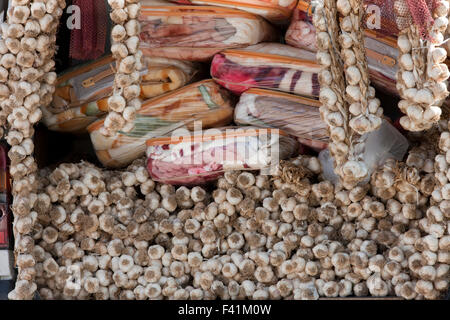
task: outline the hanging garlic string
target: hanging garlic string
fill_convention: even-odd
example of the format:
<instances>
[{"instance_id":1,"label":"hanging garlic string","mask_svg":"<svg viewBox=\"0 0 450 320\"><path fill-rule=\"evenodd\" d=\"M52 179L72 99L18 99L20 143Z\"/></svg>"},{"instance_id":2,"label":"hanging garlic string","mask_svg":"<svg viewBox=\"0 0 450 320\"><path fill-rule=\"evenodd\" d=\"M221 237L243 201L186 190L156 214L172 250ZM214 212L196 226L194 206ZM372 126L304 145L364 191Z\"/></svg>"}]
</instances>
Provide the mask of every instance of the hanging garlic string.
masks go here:
<instances>
[{"instance_id":1,"label":"hanging garlic string","mask_svg":"<svg viewBox=\"0 0 450 320\"><path fill-rule=\"evenodd\" d=\"M363 38L362 25L364 10L362 1L354 0L324 0L324 6L320 5L315 10L314 22L317 32L318 53L317 58L323 69L318 77L322 88L320 98L322 103L321 112L322 118L328 123L331 142L329 146L330 152L334 159L335 171L339 175L344 186L350 189L368 177L368 170L363 160L365 145L366 134L379 128L382 122L381 118L383 110L380 106L380 102L375 96L375 89L370 86L369 75ZM338 11L344 17L338 25Z\"/></svg>"},{"instance_id":2,"label":"hanging garlic string","mask_svg":"<svg viewBox=\"0 0 450 320\"><path fill-rule=\"evenodd\" d=\"M18 270L18 274L15 289L9 293L9 299L32 299L36 290L36 285L34 281L36 272L35 268L33 230L38 214L34 211L37 197L37 165L34 158L33 125L39 121L42 115L40 107L45 107L51 102L55 89L56 73L52 71L55 65L53 59L56 49L56 33L65 4L63 0L32 1L28 0L13 0L7 14L7 23L1 24L0 57L0 74L2 82L0 86L0 116L2 129L6 134L6 139L11 148L9 152L13 199L12 210L14 217L13 229L15 240L15 259Z\"/></svg>"},{"instance_id":3,"label":"hanging garlic string","mask_svg":"<svg viewBox=\"0 0 450 320\"><path fill-rule=\"evenodd\" d=\"M119 131L128 132L133 129L137 111L141 106L141 102L139 98L141 90L140 84L141 80L140 70L142 69L142 53L139 49L139 42L140 25L138 20L140 13L141 6L138 0L107 0L112 9L110 16L115 24L112 30L112 39L113 43L111 49L113 55L116 60L117 66L113 90L113 95L108 99L109 113L106 118L100 133L110 137Z\"/></svg>"},{"instance_id":4,"label":"hanging garlic string","mask_svg":"<svg viewBox=\"0 0 450 320\"><path fill-rule=\"evenodd\" d=\"M401 31L398 38L398 44L401 54L399 60L400 67L397 76L397 86L402 99L399 103L399 109L407 115L401 118L400 123L408 131L421 131L429 129L440 120L442 112L440 107L448 95L447 86L447 80L450 75L447 65L443 62L447 59L446 49L438 47L444 43L444 35L448 26L449 4L447 0L442 0L437 2L433 12L434 23L429 31L429 40L422 40L418 26L412 24ZM396 0L396 6L408 7L405 0ZM409 16L399 17L398 21L408 21Z\"/></svg>"}]
</instances>

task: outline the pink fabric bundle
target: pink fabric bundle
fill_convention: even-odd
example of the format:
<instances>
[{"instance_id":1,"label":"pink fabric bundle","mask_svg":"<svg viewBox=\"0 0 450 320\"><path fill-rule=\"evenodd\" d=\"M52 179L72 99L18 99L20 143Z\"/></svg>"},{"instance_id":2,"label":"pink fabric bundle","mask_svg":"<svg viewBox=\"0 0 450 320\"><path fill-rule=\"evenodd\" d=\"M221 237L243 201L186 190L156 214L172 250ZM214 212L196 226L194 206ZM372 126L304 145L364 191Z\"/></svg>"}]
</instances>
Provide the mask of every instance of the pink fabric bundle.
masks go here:
<instances>
[{"instance_id":1,"label":"pink fabric bundle","mask_svg":"<svg viewBox=\"0 0 450 320\"><path fill-rule=\"evenodd\" d=\"M418 26L423 39L428 38L428 29L433 24L434 20L432 16L432 12L436 5L436 0L406 0L405 5L394 5L395 0L367 0L365 2L367 5L371 4L379 7L381 11L382 21L383 25L381 31L393 34L398 32L398 26L396 18L400 16L410 16L411 18L408 24L411 22ZM407 25L403 22L401 27L407 27Z\"/></svg>"},{"instance_id":2,"label":"pink fabric bundle","mask_svg":"<svg viewBox=\"0 0 450 320\"><path fill-rule=\"evenodd\" d=\"M406 0L408 4L409 10L415 25L417 25L423 38L428 38L428 28L433 24L434 20L432 16L432 12L436 4L436 0Z\"/></svg>"},{"instance_id":3,"label":"pink fabric bundle","mask_svg":"<svg viewBox=\"0 0 450 320\"><path fill-rule=\"evenodd\" d=\"M70 47L70 58L80 60L93 60L98 58L104 54L105 49L108 21L106 3L102 0L73 0L73 5L78 6L81 10L81 28L72 30L71 32Z\"/></svg>"}]
</instances>

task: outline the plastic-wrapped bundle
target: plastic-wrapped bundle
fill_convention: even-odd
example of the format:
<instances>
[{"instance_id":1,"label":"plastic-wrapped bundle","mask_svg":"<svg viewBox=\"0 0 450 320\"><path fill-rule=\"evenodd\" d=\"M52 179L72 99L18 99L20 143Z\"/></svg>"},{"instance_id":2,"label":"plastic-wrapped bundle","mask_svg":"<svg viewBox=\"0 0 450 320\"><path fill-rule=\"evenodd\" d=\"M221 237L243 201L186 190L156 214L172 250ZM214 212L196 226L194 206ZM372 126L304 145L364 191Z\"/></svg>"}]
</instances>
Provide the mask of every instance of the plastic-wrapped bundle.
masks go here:
<instances>
[{"instance_id":1,"label":"plastic-wrapped bundle","mask_svg":"<svg viewBox=\"0 0 450 320\"><path fill-rule=\"evenodd\" d=\"M380 37L386 36L391 37L396 37L399 32L397 25L396 9L393 0L364 0L366 12L365 28L374 31L376 31ZM315 3L311 3L311 0L299 0L297 5L293 12L291 24L287 32L286 37L287 43L297 46L300 45L304 48L310 47L311 48L315 47L315 35L314 37L315 30L312 21Z\"/></svg>"},{"instance_id":2,"label":"plastic-wrapped bundle","mask_svg":"<svg viewBox=\"0 0 450 320\"><path fill-rule=\"evenodd\" d=\"M387 29L377 30L365 29L365 45L371 80L374 85L384 91L393 95L399 95L396 86L396 74L398 70L398 58L399 52L397 47L395 35L398 31L389 34ZM296 9L290 26L285 37L287 43L292 46L314 52L317 50L316 43L316 31L312 22L311 6L308 1L304 1L300 0ZM371 0L367 0L365 2L368 6L373 4L377 1Z\"/></svg>"},{"instance_id":3,"label":"plastic-wrapped bundle","mask_svg":"<svg viewBox=\"0 0 450 320\"><path fill-rule=\"evenodd\" d=\"M311 8L308 2L300 0L296 8L293 13L292 19L289 27L286 33L285 38L286 43L292 46L303 49L311 51L316 51L316 31L314 26L312 22L312 14L310 10Z\"/></svg>"},{"instance_id":4,"label":"plastic-wrapped bundle","mask_svg":"<svg viewBox=\"0 0 450 320\"><path fill-rule=\"evenodd\" d=\"M57 131L74 132L81 131L108 111L107 98L111 95L114 78L115 63L113 58L109 56L62 74L57 80L57 86L52 104L47 108L43 108L43 121L49 129ZM141 99L147 99L155 97L182 87L190 82L197 70L193 63L171 59L148 57L144 57L146 68L142 72Z\"/></svg>"},{"instance_id":5,"label":"plastic-wrapped bundle","mask_svg":"<svg viewBox=\"0 0 450 320\"><path fill-rule=\"evenodd\" d=\"M399 95L396 86L396 74L399 68L398 56L399 54L395 39L391 37L381 37L372 31L366 30L364 39L371 83L378 88L383 90L383 92L389 93L392 95Z\"/></svg>"},{"instance_id":6,"label":"plastic-wrapped bundle","mask_svg":"<svg viewBox=\"0 0 450 320\"><path fill-rule=\"evenodd\" d=\"M319 101L305 98L285 93L260 89L250 89L241 95L239 103L236 105L234 118L236 123L242 125L248 125L271 128L278 128L293 136L297 137L301 143L306 145L315 149L321 149L326 147L328 141L327 124L321 120L319 108L321 104Z\"/></svg>"},{"instance_id":7,"label":"plastic-wrapped bundle","mask_svg":"<svg viewBox=\"0 0 450 320\"><path fill-rule=\"evenodd\" d=\"M100 118L106 113L108 112L107 97L102 99L84 104L78 107L73 107L59 113L52 113L46 108L42 108L43 117L42 118L43 123L51 130L55 131L64 132L80 133L85 132L87 126Z\"/></svg>"},{"instance_id":8,"label":"plastic-wrapped bundle","mask_svg":"<svg viewBox=\"0 0 450 320\"><path fill-rule=\"evenodd\" d=\"M250 88L254 88L273 89L290 93L314 97L318 97L320 89L318 79L319 66L316 62L315 54L307 51L276 43L263 43L242 49L234 49L226 50L216 55L213 60L211 68L211 75L218 83L237 94L241 94Z\"/></svg>"},{"instance_id":9,"label":"plastic-wrapped bundle","mask_svg":"<svg viewBox=\"0 0 450 320\"><path fill-rule=\"evenodd\" d=\"M266 21L260 17L247 12L229 8L206 6L178 6L170 5L143 6L140 18L142 29L140 34L141 42L141 48L144 54L151 56L156 56L193 61L207 61L223 49L244 47L258 43L277 39L277 31Z\"/></svg>"},{"instance_id":10,"label":"plastic-wrapped bundle","mask_svg":"<svg viewBox=\"0 0 450 320\"><path fill-rule=\"evenodd\" d=\"M206 130L203 134L193 135L175 134L171 137L151 139L147 141L148 170L153 180L176 185L199 185L216 179L228 170L247 170L274 169L280 160L286 159L294 155L298 146L297 141L278 129L265 129L254 127L234 127Z\"/></svg>"},{"instance_id":11,"label":"plastic-wrapped bundle","mask_svg":"<svg viewBox=\"0 0 450 320\"><path fill-rule=\"evenodd\" d=\"M192 62L173 59L169 59L160 57L154 57L144 56L144 61L148 71L142 76L141 89L141 99L148 99L164 94L182 87L190 82L198 71L199 66Z\"/></svg>"},{"instance_id":12,"label":"plastic-wrapped bundle","mask_svg":"<svg viewBox=\"0 0 450 320\"><path fill-rule=\"evenodd\" d=\"M150 138L168 135L174 130L184 127L190 130L196 129L195 124L199 123L199 128L208 128L227 125L232 121L234 111L230 95L212 80L205 80L187 86L172 92L144 102L141 109L137 113L137 117L134 122L134 129L127 133L119 131L115 136L107 137L101 134L100 129L103 125L104 119L91 124L88 128L98 159L107 167L123 167L145 154L145 142Z\"/></svg>"},{"instance_id":13,"label":"plastic-wrapped bundle","mask_svg":"<svg viewBox=\"0 0 450 320\"><path fill-rule=\"evenodd\" d=\"M262 16L271 22L277 24L285 24L291 16L293 10L297 4L297 0L170 0L170 1L183 4L211 5L225 7L234 8Z\"/></svg>"}]
</instances>

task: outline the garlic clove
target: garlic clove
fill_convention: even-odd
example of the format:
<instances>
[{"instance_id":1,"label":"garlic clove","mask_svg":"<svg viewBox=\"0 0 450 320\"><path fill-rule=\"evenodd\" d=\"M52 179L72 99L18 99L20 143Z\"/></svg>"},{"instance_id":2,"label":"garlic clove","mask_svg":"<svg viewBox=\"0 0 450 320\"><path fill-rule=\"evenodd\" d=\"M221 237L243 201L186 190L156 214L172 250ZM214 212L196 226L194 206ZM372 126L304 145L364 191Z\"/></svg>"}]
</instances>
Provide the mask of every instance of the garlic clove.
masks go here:
<instances>
[{"instance_id":1,"label":"garlic clove","mask_svg":"<svg viewBox=\"0 0 450 320\"><path fill-rule=\"evenodd\" d=\"M429 77L438 82L442 82L448 79L450 75L449 70L446 64L436 64L434 65L428 69L427 74Z\"/></svg>"},{"instance_id":2,"label":"garlic clove","mask_svg":"<svg viewBox=\"0 0 450 320\"><path fill-rule=\"evenodd\" d=\"M345 70L346 78L346 79L350 85L354 86L358 85L361 80L361 74L359 70L356 66L350 66Z\"/></svg>"},{"instance_id":3,"label":"garlic clove","mask_svg":"<svg viewBox=\"0 0 450 320\"><path fill-rule=\"evenodd\" d=\"M357 102L356 103L352 103L349 107L349 110L351 114L355 116L359 116L362 112L362 108L361 103Z\"/></svg>"},{"instance_id":4,"label":"garlic clove","mask_svg":"<svg viewBox=\"0 0 450 320\"><path fill-rule=\"evenodd\" d=\"M346 87L346 92L351 99L356 102L361 100L361 92L359 86L355 86L351 85Z\"/></svg>"},{"instance_id":5,"label":"garlic clove","mask_svg":"<svg viewBox=\"0 0 450 320\"><path fill-rule=\"evenodd\" d=\"M423 109L418 105L410 105L406 110L409 117L410 117L412 121L419 123L423 121Z\"/></svg>"},{"instance_id":6,"label":"garlic clove","mask_svg":"<svg viewBox=\"0 0 450 320\"><path fill-rule=\"evenodd\" d=\"M407 36L402 34L402 35L399 36L397 42L399 48L402 53L410 53L412 49L412 45Z\"/></svg>"},{"instance_id":7,"label":"garlic clove","mask_svg":"<svg viewBox=\"0 0 450 320\"><path fill-rule=\"evenodd\" d=\"M357 117L350 120L349 124L352 129L356 132L361 135L370 131L371 127L371 125L369 119L363 115L361 115Z\"/></svg>"},{"instance_id":8,"label":"garlic clove","mask_svg":"<svg viewBox=\"0 0 450 320\"><path fill-rule=\"evenodd\" d=\"M336 4L337 8L337 9L341 15L346 16L348 16L350 13L352 8L349 0L338 0Z\"/></svg>"},{"instance_id":9,"label":"garlic clove","mask_svg":"<svg viewBox=\"0 0 450 320\"><path fill-rule=\"evenodd\" d=\"M406 86L408 88L412 88L416 86L416 83L415 78L413 72L407 71L403 71L405 72L401 72L401 79Z\"/></svg>"},{"instance_id":10,"label":"garlic clove","mask_svg":"<svg viewBox=\"0 0 450 320\"><path fill-rule=\"evenodd\" d=\"M399 61L401 68L405 69L407 71L412 71L414 67L414 65L411 54L407 53L401 56Z\"/></svg>"},{"instance_id":11,"label":"garlic clove","mask_svg":"<svg viewBox=\"0 0 450 320\"><path fill-rule=\"evenodd\" d=\"M320 101L326 105L335 105L337 101L337 96L333 90L329 88L324 88L320 90Z\"/></svg>"},{"instance_id":12,"label":"garlic clove","mask_svg":"<svg viewBox=\"0 0 450 320\"><path fill-rule=\"evenodd\" d=\"M319 64L320 64L324 67L327 68L331 66L331 57L329 53L323 52L318 52L316 55L317 60Z\"/></svg>"},{"instance_id":13,"label":"garlic clove","mask_svg":"<svg viewBox=\"0 0 450 320\"><path fill-rule=\"evenodd\" d=\"M434 97L431 91L427 89L420 89L422 90L418 90L417 94L414 97L414 102L420 104L425 104L429 105L433 104L434 100Z\"/></svg>"},{"instance_id":14,"label":"garlic clove","mask_svg":"<svg viewBox=\"0 0 450 320\"><path fill-rule=\"evenodd\" d=\"M440 107L434 106L432 106L428 108L424 111L423 118L425 121L434 123L439 121L440 118L442 113L442 109Z\"/></svg>"},{"instance_id":15,"label":"garlic clove","mask_svg":"<svg viewBox=\"0 0 450 320\"><path fill-rule=\"evenodd\" d=\"M339 36L339 43L341 44L342 48L346 49L350 49L353 45L353 40L349 34L344 33Z\"/></svg>"}]
</instances>

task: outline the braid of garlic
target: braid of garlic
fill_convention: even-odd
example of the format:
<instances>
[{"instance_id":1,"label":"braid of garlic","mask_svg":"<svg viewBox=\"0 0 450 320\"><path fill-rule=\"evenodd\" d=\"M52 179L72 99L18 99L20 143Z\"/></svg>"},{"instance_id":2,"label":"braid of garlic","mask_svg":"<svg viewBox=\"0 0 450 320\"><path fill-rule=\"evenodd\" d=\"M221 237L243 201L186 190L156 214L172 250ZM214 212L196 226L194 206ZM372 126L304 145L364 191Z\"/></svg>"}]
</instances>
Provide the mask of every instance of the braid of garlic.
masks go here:
<instances>
[{"instance_id":1,"label":"braid of garlic","mask_svg":"<svg viewBox=\"0 0 450 320\"><path fill-rule=\"evenodd\" d=\"M337 0L324 0L324 6L316 7L314 23L317 30L318 60L323 67L319 77L321 86L322 118L328 123L330 136L330 152L335 162L335 170L346 188L352 188L368 177L368 168L362 160L365 147L365 134L379 128L381 124L381 116L383 112L379 100L375 98L375 90L370 85L362 31L361 31L363 12L362 1ZM344 16L342 22L338 24L338 12Z\"/></svg>"},{"instance_id":2,"label":"braid of garlic","mask_svg":"<svg viewBox=\"0 0 450 320\"><path fill-rule=\"evenodd\" d=\"M9 299L32 299L36 290L36 285L34 281L36 272L35 268L33 231L33 227L39 217L34 209L37 197L37 181L36 177L37 165L34 158L33 125L39 121L42 114L39 106L45 107L51 102L55 87L56 75L52 70L54 66L53 56L55 52L56 32L66 2L62 0L31 1L27 0L13 0L7 14L7 23L1 24L0 57L0 70L2 81L0 88L0 108L2 131L7 132L6 139L11 148L8 154L10 161L10 171L13 182L12 189L13 199L12 210L14 217L13 229L15 240L15 258L18 269L18 275L15 289L9 293Z\"/></svg>"},{"instance_id":3,"label":"braid of garlic","mask_svg":"<svg viewBox=\"0 0 450 320\"><path fill-rule=\"evenodd\" d=\"M141 78L140 71L142 68L142 53L139 49L139 42L140 25L138 20L141 7L139 0L107 0L113 10L110 15L115 25L112 30L112 36L113 44L111 48L112 53L116 60L117 64L117 70L114 83L113 94L108 100L109 112L104 122L104 126L101 130L104 135L109 136L113 135L118 131L130 132L133 128L137 110L141 108L141 102L139 99L141 88L140 89Z\"/></svg>"},{"instance_id":4,"label":"braid of garlic","mask_svg":"<svg viewBox=\"0 0 450 320\"><path fill-rule=\"evenodd\" d=\"M344 69L340 59L337 40L339 33L337 18L337 10L335 1L329 0L325 0L323 4L319 4L315 9L314 13L313 22L317 31L317 59L322 68L319 76L320 88L320 100L323 104L320 108L321 116L328 126L330 139L329 149L334 161L334 165L337 172L348 158L350 147L348 121L348 104L343 94L345 91Z\"/></svg>"},{"instance_id":5,"label":"braid of garlic","mask_svg":"<svg viewBox=\"0 0 450 320\"><path fill-rule=\"evenodd\" d=\"M346 92L351 101L350 110L350 120L349 125L357 134L362 135L366 133L371 132L379 128L382 122L381 117L383 113L379 99L375 98L375 90L370 84L368 65L366 57L366 52L364 44L363 27L362 23L364 14L363 1L359 0L350 0L348 1L338 1L338 8L343 17L340 24L342 33L340 37L341 51L343 57L346 79L347 83ZM341 4L346 2L346 6Z\"/></svg>"},{"instance_id":6,"label":"braid of garlic","mask_svg":"<svg viewBox=\"0 0 450 320\"><path fill-rule=\"evenodd\" d=\"M375 89L370 84L368 66L364 44L363 26L362 24L365 12L362 0L337 0L337 8L339 12L343 17L340 24L341 32L339 39L341 47L341 54L344 62L347 98L350 102L349 111L349 125L351 129L351 150L349 160L343 165L341 175L345 184L347 184L350 188L367 178L368 172L367 168L362 158L364 153L366 134L376 130L381 126L383 110L380 106L380 102L375 96Z\"/></svg>"},{"instance_id":7,"label":"braid of garlic","mask_svg":"<svg viewBox=\"0 0 450 320\"><path fill-rule=\"evenodd\" d=\"M447 0L440 0L433 11L434 23L429 32L429 40L422 40L418 26L411 23L408 27L401 29L404 24L398 25L401 30L398 39L398 44L401 54L399 61L400 66L397 75L397 87L402 98L399 104L400 110L407 115L401 118L400 123L408 131L421 131L429 129L440 120L442 111L440 107L448 95L447 86L447 80L450 75L447 65L443 62L447 59L447 51L439 46L443 43L448 24L449 5ZM396 6L407 6L405 0L396 0ZM408 21L408 16L398 17L397 21Z\"/></svg>"}]
</instances>

